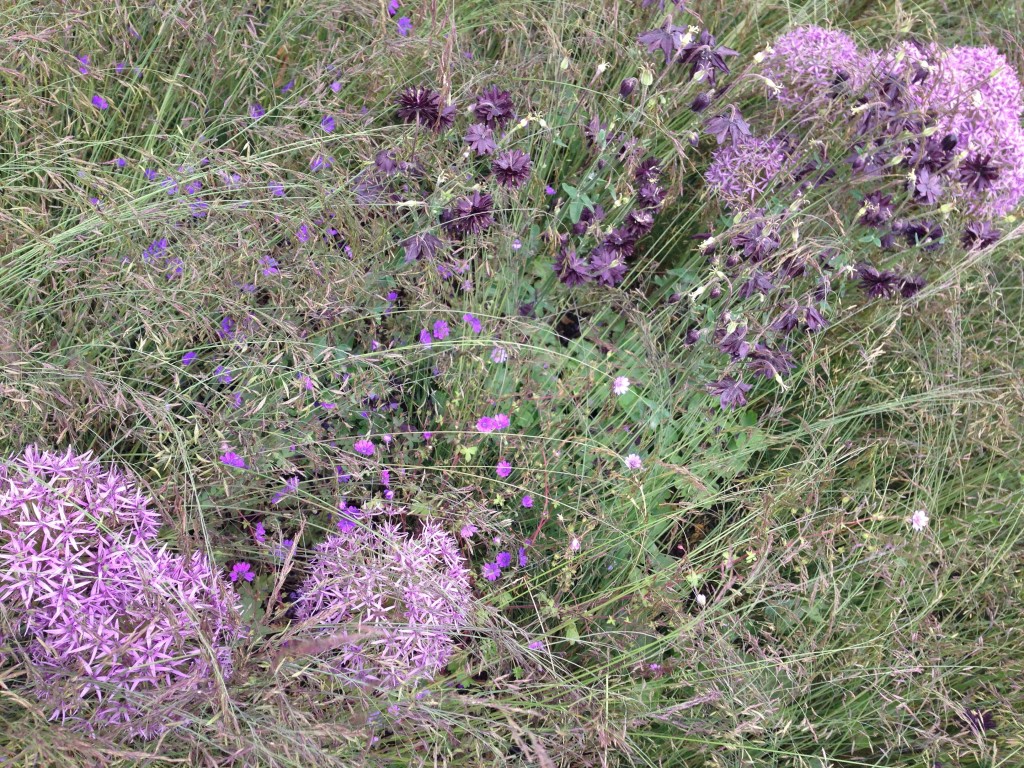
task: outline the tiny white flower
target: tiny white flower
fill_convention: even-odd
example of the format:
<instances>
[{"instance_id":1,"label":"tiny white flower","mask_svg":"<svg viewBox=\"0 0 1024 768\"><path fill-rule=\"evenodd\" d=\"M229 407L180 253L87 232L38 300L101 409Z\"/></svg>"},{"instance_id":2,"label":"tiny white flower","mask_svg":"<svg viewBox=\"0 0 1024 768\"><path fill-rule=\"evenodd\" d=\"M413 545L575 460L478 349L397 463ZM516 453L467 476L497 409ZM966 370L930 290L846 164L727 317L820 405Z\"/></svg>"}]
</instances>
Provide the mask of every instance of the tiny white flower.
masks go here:
<instances>
[{"instance_id":1,"label":"tiny white flower","mask_svg":"<svg viewBox=\"0 0 1024 768\"><path fill-rule=\"evenodd\" d=\"M705 607L707 602L706 596L702 593L698 593L696 597L696 601L701 608Z\"/></svg>"},{"instance_id":2,"label":"tiny white flower","mask_svg":"<svg viewBox=\"0 0 1024 768\"><path fill-rule=\"evenodd\" d=\"M581 547L579 540L575 537L573 537L570 543L570 550L574 552L579 552Z\"/></svg>"},{"instance_id":3,"label":"tiny white flower","mask_svg":"<svg viewBox=\"0 0 1024 768\"><path fill-rule=\"evenodd\" d=\"M909 521L914 531L920 532L926 528L930 519L925 509L919 509L913 513Z\"/></svg>"},{"instance_id":4,"label":"tiny white flower","mask_svg":"<svg viewBox=\"0 0 1024 768\"><path fill-rule=\"evenodd\" d=\"M613 383L613 391L615 395L621 396L627 393L630 389L631 383L627 376L618 376Z\"/></svg>"}]
</instances>

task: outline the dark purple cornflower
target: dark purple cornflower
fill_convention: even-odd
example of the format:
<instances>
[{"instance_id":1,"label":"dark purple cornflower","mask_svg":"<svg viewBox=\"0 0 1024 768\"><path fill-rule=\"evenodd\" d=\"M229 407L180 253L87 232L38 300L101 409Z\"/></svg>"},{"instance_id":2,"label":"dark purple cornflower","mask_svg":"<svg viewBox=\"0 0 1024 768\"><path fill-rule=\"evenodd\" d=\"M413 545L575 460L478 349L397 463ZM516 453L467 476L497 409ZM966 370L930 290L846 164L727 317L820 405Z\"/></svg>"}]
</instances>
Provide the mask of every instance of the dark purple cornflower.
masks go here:
<instances>
[{"instance_id":1,"label":"dark purple cornflower","mask_svg":"<svg viewBox=\"0 0 1024 768\"><path fill-rule=\"evenodd\" d=\"M417 260L421 258L434 259L443 246L443 242L435 235L429 232L422 232L414 235L404 241L403 245L405 249L405 261L409 262Z\"/></svg>"},{"instance_id":2,"label":"dark purple cornflower","mask_svg":"<svg viewBox=\"0 0 1024 768\"><path fill-rule=\"evenodd\" d=\"M745 339L748 330L746 326L740 326L724 336L718 345L720 351L731 356L735 360L743 359L748 355L751 345Z\"/></svg>"},{"instance_id":3,"label":"dark purple cornflower","mask_svg":"<svg viewBox=\"0 0 1024 768\"><path fill-rule=\"evenodd\" d=\"M323 131L330 133L334 131L336 126L335 119L332 115L325 115L322 119L320 125Z\"/></svg>"},{"instance_id":4,"label":"dark purple cornflower","mask_svg":"<svg viewBox=\"0 0 1024 768\"><path fill-rule=\"evenodd\" d=\"M619 284L624 278L627 267L624 258L613 249L604 244L594 249L590 255L590 273L599 283L610 287Z\"/></svg>"},{"instance_id":5,"label":"dark purple cornflower","mask_svg":"<svg viewBox=\"0 0 1024 768\"><path fill-rule=\"evenodd\" d=\"M477 156L483 156L492 154L497 148L492 129L485 124L481 123L473 123L468 129L464 139Z\"/></svg>"},{"instance_id":6,"label":"dark purple cornflower","mask_svg":"<svg viewBox=\"0 0 1024 768\"><path fill-rule=\"evenodd\" d=\"M442 215L442 224L449 233L457 237L461 237L467 234L479 234L486 230L493 222L493 199L490 194L475 190L471 194L457 199L453 208L446 210Z\"/></svg>"},{"instance_id":7,"label":"dark purple cornflower","mask_svg":"<svg viewBox=\"0 0 1024 768\"><path fill-rule=\"evenodd\" d=\"M751 385L727 376L707 385L707 393L719 398L721 408L725 410L741 407L747 404L745 393L751 389Z\"/></svg>"},{"instance_id":8,"label":"dark purple cornflower","mask_svg":"<svg viewBox=\"0 0 1024 768\"><path fill-rule=\"evenodd\" d=\"M441 97L439 93L428 88L418 87L405 89L398 98L397 117L405 123L414 123L432 128L438 123L441 113Z\"/></svg>"},{"instance_id":9,"label":"dark purple cornflower","mask_svg":"<svg viewBox=\"0 0 1024 768\"><path fill-rule=\"evenodd\" d=\"M916 171L915 178L914 190L915 198L930 205L936 203L943 193L942 177L926 168L920 168Z\"/></svg>"},{"instance_id":10,"label":"dark purple cornflower","mask_svg":"<svg viewBox=\"0 0 1024 768\"><path fill-rule=\"evenodd\" d=\"M638 184L642 185L652 183L657 183L660 179L662 171L659 160L653 156L647 156L639 163L634 171L634 178Z\"/></svg>"},{"instance_id":11,"label":"dark purple cornflower","mask_svg":"<svg viewBox=\"0 0 1024 768\"><path fill-rule=\"evenodd\" d=\"M895 295L897 288L897 274L889 270L880 271L871 265L863 262L856 267L856 274L866 295L870 298L890 298Z\"/></svg>"},{"instance_id":12,"label":"dark purple cornflower","mask_svg":"<svg viewBox=\"0 0 1024 768\"><path fill-rule=\"evenodd\" d=\"M413 28L412 20L408 17L400 17L397 21L397 30L399 35L404 37L409 35Z\"/></svg>"},{"instance_id":13,"label":"dark purple cornflower","mask_svg":"<svg viewBox=\"0 0 1024 768\"><path fill-rule=\"evenodd\" d=\"M969 250L987 247L997 242L1002 236L1002 232L996 228L989 222L982 222L974 221L967 225L963 234L962 241L964 247Z\"/></svg>"},{"instance_id":14,"label":"dark purple cornflower","mask_svg":"<svg viewBox=\"0 0 1024 768\"><path fill-rule=\"evenodd\" d=\"M743 299L747 299L756 294L761 294L766 295L773 290L774 286L771 280L771 275L764 273L759 270L755 269L745 284L739 289L738 294L739 298Z\"/></svg>"},{"instance_id":15,"label":"dark purple cornflower","mask_svg":"<svg viewBox=\"0 0 1024 768\"><path fill-rule=\"evenodd\" d=\"M509 92L501 90L496 86L490 86L477 96L471 110L477 120L492 129L502 128L515 119L516 114Z\"/></svg>"},{"instance_id":16,"label":"dark purple cornflower","mask_svg":"<svg viewBox=\"0 0 1024 768\"><path fill-rule=\"evenodd\" d=\"M908 245L912 246L923 245L926 250L933 250L941 245L941 239L943 235L943 229L938 223L928 220L900 222L894 227L894 231L903 236Z\"/></svg>"},{"instance_id":17,"label":"dark purple cornflower","mask_svg":"<svg viewBox=\"0 0 1024 768\"><path fill-rule=\"evenodd\" d=\"M98 94L94 94L91 101L92 101L93 106L102 111L109 109L109 102L102 96Z\"/></svg>"},{"instance_id":18,"label":"dark purple cornflower","mask_svg":"<svg viewBox=\"0 0 1024 768\"><path fill-rule=\"evenodd\" d=\"M573 233L577 235L584 235L592 224L602 221L605 217L605 212L603 208L599 203L593 206L584 207L577 222L573 224L572 229Z\"/></svg>"},{"instance_id":19,"label":"dark purple cornflower","mask_svg":"<svg viewBox=\"0 0 1024 768\"><path fill-rule=\"evenodd\" d=\"M800 321L796 306L790 305L769 325L769 329L784 335L789 335L794 329L798 327Z\"/></svg>"},{"instance_id":20,"label":"dark purple cornflower","mask_svg":"<svg viewBox=\"0 0 1024 768\"><path fill-rule=\"evenodd\" d=\"M530 156L521 150L513 149L497 156L492 165L492 171L500 185L510 188L517 188L522 186L528 181L532 166Z\"/></svg>"},{"instance_id":21,"label":"dark purple cornflower","mask_svg":"<svg viewBox=\"0 0 1024 768\"><path fill-rule=\"evenodd\" d=\"M707 131L715 136L718 144L723 144L727 138L734 142L738 141L743 136L750 136L751 132L749 126L743 118L738 108L734 105L730 105L726 111L709 119L706 123Z\"/></svg>"},{"instance_id":22,"label":"dark purple cornflower","mask_svg":"<svg viewBox=\"0 0 1024 768\"><path fill-rule=\"evenodd\" d=\"M386 175L394 175L398 170L399 166L392 151L388 150L380 150L375 156L374 163L377 168Z\"/></svg>"},{"instance_id":23,"label":"dark purple cornflower","mask_svg":"<svg viewBox=\"0 0 1024 768\"><path fill-rule=\"evenodd\" d=\"M865 196L862 208L863 212L860 217L860 222L870 227L880 227L889 221L893 215L892 197L877 189Z\"/></svg>"},{"instance_id":24,"label":"dark purple cornflower","mask_svg":"<svg viewBox=\"0 0 1024 768\"><path fill-rule=\"evenodd\" d=\"M717 71L727 75L730 71L725 62L725 58L738 55L737 51L717 44L716 38L705 29L700 32L697 39L683 47L679 56L678 60L681 65L689 64L691 68L691 78L696 77L698 73L704 73L711 85L715 85Z\"/></svg>"},{"instance_id":25,"label":"dark purple cornflower","mask_svg":"<svg viewBox=\"0 0 1024 768\"><path fill-rule=\"evenodd\" d=\"M967 158L960 167L959 174L959 179L970 191L981 192L990 188L1000 177L999 169L992 161L992 155L982 155L975 153Z\"/></svg>"},{"instance_id":26,"label":"dark purple cornflower","mask_svg":"<svg viewBox=\"0 0 1024 768\"><path fill-rule=\"evenodd\" d=\"M648 31L639 35L638 41L646 46L651 54L659 50L663 51L666 65L676 56L676 52L680 50L683 44L683 40L688 28L684 26L676 26L667 21L663 27Z\"/></svg>"},{"instance_id":27,"label":"dark purple cornflower","mask_svg":"<svg viewBox=\"0 0 1024 768\"><path fill-rule=\"evenodd\" d=\"M637 204L642 209L655 210L660 208L667 195L667 191L654 183L644 183L637 192Z\"/></svg>"},{"instance_id":28,"label":"dark purple cornflower","mask_svg":"<svg viewBox=\"0 0 1024 768\"><path fill-rule=\"evenodd\" d=\"M653 229L654 223L654 215L650 210L644 209L634 209L627 214L626 220L624 226L626 231L630 237L636 240L647 234Z\"/></svg>"},{"instance_id":29,"label":"dark purple cornflower","mask_svg":"<svg viewBox=\"0 0 1024 768\"><path fill-rule=\"evenodd\" d=\"M564 246L560 248L554 264L554 268L560 279L567 286L577 286L593 280L593 272L586 260L578 256L574 248Z\"/></svg>"}]
</instances>

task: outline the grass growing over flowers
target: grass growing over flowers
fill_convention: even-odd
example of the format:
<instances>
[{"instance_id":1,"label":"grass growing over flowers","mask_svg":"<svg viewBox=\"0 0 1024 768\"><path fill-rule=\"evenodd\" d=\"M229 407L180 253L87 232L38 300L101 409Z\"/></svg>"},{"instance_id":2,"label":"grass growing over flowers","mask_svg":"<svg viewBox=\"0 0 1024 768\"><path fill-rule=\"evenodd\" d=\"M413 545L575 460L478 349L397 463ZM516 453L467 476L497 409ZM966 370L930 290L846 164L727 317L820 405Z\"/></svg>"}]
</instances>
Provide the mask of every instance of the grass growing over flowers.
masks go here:
<instances>
[{"instance_id":1,"label":"grass growing over flowers","mask_svg":"<svg viewBox=\"0 0 1024 768\"><path fill-rule=\"evenodd\" d=\"M1013 219L995 247L919 254L929 285L910 302L867 302L854 286L839 288L828 330L802 338L790 377L757 385L745 406L725 411L704 387L721 375L722 354L688 337L719 315L702 241L731 223L700 177L714 146L689 106L701 90L636 42L666 14L627 0L510 0L404 3L394 19L383 2L265 2L232 7L214 3L11 3L0 10L0 260L0 454L18 454L28 445L93 454L132 471L164 521L159 540L176 551L204 553L225 577L245 562L255 576L234 582L251 635L234 649L234 673L213 686L206 709L168 710L169 729L151 741L61 726L25 689L32 672L0 603L0 756L10 765L303 765L1012 766L1024 762L1024 580L1021 447L1024 430L1024 267ZM473 608L449 661L431 678L379 691L338 674L289 608L318 543L337 530L339 503L371 511L389 503L412 536L430 519L457 537L473 575ZM839 26L875 44L910 34L951 44L994 44L1019 68L1018 20L997 3L697 2L675 22L705 27L738 53L722 83L750 83L753 57L779 32L806 23ZM667 199L618 286L562 286L553 268L558 238L590 203L619 216L635 190L607 135L620 131L661 162ZM492 84L510 92L517 114L500 146L529 152L533 171L522 188L499 189L461 141L475 95ZM437 217L480 182L494 197L494 223L444 265L405 258L405 239L426 231L445 238ZM843 187L820 192L785 252L833 248L852 257L869 247L844 217ZM453 129L440 135L393 118L398 93L423 85L458 104ZM382 150L416 167L384 192L373 160ZM506 550L515 561L492 581L481 570ZM772 109L740 88L745 116ZM509 415L508 429L480 431L480 418ZM930 517L920 532L908 522L917 509ZM633 95L619 95L626 77L639 79ZM588 143L583 127L596 115L599 129Z\"/></svg>"}]
</instances>

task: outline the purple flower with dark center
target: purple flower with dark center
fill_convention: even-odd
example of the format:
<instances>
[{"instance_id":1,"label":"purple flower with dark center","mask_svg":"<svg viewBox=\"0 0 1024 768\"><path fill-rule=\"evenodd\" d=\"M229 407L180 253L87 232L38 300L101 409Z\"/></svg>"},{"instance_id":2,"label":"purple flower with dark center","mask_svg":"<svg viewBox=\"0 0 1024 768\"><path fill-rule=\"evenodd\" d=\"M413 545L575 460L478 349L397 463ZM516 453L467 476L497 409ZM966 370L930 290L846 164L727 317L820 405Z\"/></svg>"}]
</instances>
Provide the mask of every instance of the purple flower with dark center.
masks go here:
<instances>
[{"instance_id":1,"label":"purple flower with dark center","mask_svg":"<svg viewBox=\"0 0 1024 768\"><path fill-rule=\"evenodd\" d=\"M999 170L992 160L992 155L981 155L976 153L968 157L961 166L959 172L959 179L970 190L974 192L982 192L988 190L1000 177Z\"/></svg>"},{"instance_id":2,"label":"purple flower with dark center","mask_svg":"<svg viewBox=\"0 0 1024 768\"><path fill-rule=\"evenodd\" d=\"M596 224L604 220L605 216L605 212L603 208L600 204L595 204L597 205L584 207L577 222L572 227L573 233L577 235L584 235L592 225Z\"/></svg>"},{"instance_id":3,"label":"purple flower with dark center","mask_svg":"<svg viewBox=\"0 0 1024 768\"><path fill-rule=\"evenodd\" d=\"M594 249L590 255L589 271L600 284L611 287L620 284L624 278L627 266L624 258L617 253L614 249L606 245L601 245Z\"/></svg>"},{"instance_id":4,"label":"purple flower with dark center","mask_svg":"<svg viewBox=\"0 0 1024 768\"><path fill-rule=\"evenodd\" d=\"M320 125L323 131L330 133L334 131L336 125L334 117L331 115L325 115L322 119Z\"/></svg>"},{"instance_id":5,"label":"purple flower with dark center","mask_svg":"<svg viewBox=\"0 0 1024 768\"><path fill-rule=\"evenodd\" d=\"M375 451L375 446L373 442L366 438L360 438L353 443L353 450L359 454L368 457L373 455Z\"/></svg>"},{"instance_id":6,"label":"purple flower with dark center","mask_svg":"<svg viewBox=\"0 0 1024 768\"><path fill-rule=\"evenodd\" d=\"M479 234L486 230L493 222L492 208L494 200L490 194L475 190L469 195L459 198L452 209L447 209L442 215L442 224L449 233L456 237L461 237L467 234Z\"/></svg>"},{"instance_id":7,"label":"purple flower with dark center","mask_svg":"<svg viewBox=\"0 0 1024 768\"><path fill-rule=\"evenodd\" d=\"M663 27L642 33L638 38L639 42L647 47L650 53L654 53L659 50L663 52L666 66L673 59L682 46L684 37L687 31L686 26L676 26L667 21Z\"/></svg>"},{"instance_id":8,"label":"purple flower with dark center","mask_svg":"<svg viewBox=\"0 0 1024 768\"><path fill-rule=\"evenodd\" d=\"M496 425L493 418L485 416L480 418L476 424L477 431L484 433L490 433L496 430Z\"/></svg>"},{"instance_id":9,"label":"purple flower with dark center","mask_svg":"<svg viewBox=\"0 0 1024 768\"><path fill-rule=\"evenodd\" d=\"M495 563L502 569L510 567L512 563L512 556L510 552L503 551L498 553L496 557Z\"/></svg>"},{"instance_id":10,"label":"purple flower with dark center","mask_svg":"<svg viewBox=\"0 0 1024 768\"><path fill-rule=\"evenodd\" d=\"M470 148L475 152L477 156L483 156L492 154L497 149L497 145L494 139L493 130L483 123L475 123L470 125L464 138L465 142L469 144Z\"/></svg>"},{"instance_id":11,"label":"purple flower with dark center","mask_svg":"<svg viewBox=\"0 0 1024 768\"><path fill-rule=\"evenodd\" d=\"M230 579L232 582L236 582L241 578L249 582L253 582L255 575L250 564L246 562L237 562L233 567L230 573Z\"/></svg>"},{"instance_id":12,"label":"purple flower with dark center","mask_svg":"<svg viewBox=\"0 0 1024 768\"><path fill-rule=\"evenodd\" d=\"M715 136L718 144L723 144L727 137L734 143L744 136L751 136L750 128L735 105L730 105L727 111L709 119L706 124L707 131Z\"/></svg>"},{"instance_id":13,"label":"purple flower with dark center","mask_svg":"<svg viewBox=\"0 0 1024 768\"><path fill-rule=\"evenodd\" d=\"M500 89L496 86L490 86L477 96L471 110L478 122L482 123L492 129L503 128L514 119L516 115L510 94Z\"/></svg>"},{"instance_id":14,"label":"purple flower with dark center","mask_svg":"<svg viewBox=\"0 0 1024 768\"><path fill-rule=\"evenodd\" d=\"M899 291L901 296L908 299L914 297L920 290L924 288L927 283L923 276L913 275L915 276L904 276L899 278Z\"/></svg>"},{"instance_id":15,"label":"purple flower with dark center","mask_svg":"<svg viewBox=\"0 0 1024 768\"><path fill-rule=\"evenodd\" d=\"M529 180L532 164L529 155L522 151L513 149L497 156L492 165L492 170L498 183L505 187L516 188L523 186Z\"/></svg>"},{"instance_id":16,"label":"purple flower with dark center","mask_svg":"<svg viewBox=\"0 0 1024 768\"><path fill-rule=\"evenodd\" d=\"M107 100L102 96L98 94L94 94L91 101L92 101L93 106L102 111L109 109L109 104Z\"/></svg>"},{"instance_id":17,"label":"purple flower with dark center","mask_svg":"<svg viewBox=\"0 0 1024 768\"><path fill-rule=\"evenodd\" d=\"M724 377L717 381L707 385L707 390L711 395L719 398L721 408L726 410L741 407L747 404L746 394L752 386L729 377Z\"/></svg>"},{"instance_id":18,"label":"purple flower with dark center","mask_svg":"<svg viewBox=\"0 0 1024 768\"><path fill-rule=\"evenodd\" d=\"M765 260L780 247L781 243L778 232L777 224L774 220L758 217L753 219L746 229L735 236L730 243L735 247L742 249L744 256L755 264Z\"/></svg>"},{"instance_id":19,"label":"purple flower with dark center","mask_svg":"<svg viewBox=\"0 0 1024 768\"><path fill-rule=\"evenodd\" d=\"M235 468L246 469L245 460L236 453L232 451L228 451L220 457L221 463Z\"/></svg>"},{"instance_id":20,"label":"purple flower with dark center","mask_svg":"<svg viewBox=\"0 0 1024 768\"><path fill-rule=\"evenodd\" d=\"M870 298L890 298L894 296L897 290L897 274L890 270L880 271L871 265L863 262L856 267L856 274L866 295Z\"/></svg>"},{"instance_id":21,"label":"purple flower with dark center","mask_svg":"<svg viewBox=\"0 0 1024 768\"><path fill-rule=\"evenodd\" d=\"M492 582L497 580L501 575L501 568L495 563L485 563L482 567L482 574L487 580Z\"/></svg>"}]
</instances>

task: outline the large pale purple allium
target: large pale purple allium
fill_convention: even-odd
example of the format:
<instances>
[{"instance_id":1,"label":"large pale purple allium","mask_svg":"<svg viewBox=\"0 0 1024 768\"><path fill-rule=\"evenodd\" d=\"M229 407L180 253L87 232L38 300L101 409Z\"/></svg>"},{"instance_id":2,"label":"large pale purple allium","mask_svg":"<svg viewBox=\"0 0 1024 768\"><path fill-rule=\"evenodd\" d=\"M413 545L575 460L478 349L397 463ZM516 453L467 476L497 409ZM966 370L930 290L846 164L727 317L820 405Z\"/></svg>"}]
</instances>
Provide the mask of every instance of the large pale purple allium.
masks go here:
<instances>
[{"instance_id":1,"label":"large pale purple allium","mask_svg":"<svg viewBox=\"0 0 1024 768\"><path fill-rule=\"evenodd\" d=\"M88 454L40 452L32 445L20 456L0 464L0 603L3 607L0 643L21 647L29 662L28 688L53 718L86 731L105 726L121 726L129 735L150 738L162 732L170 719L204 696L215 677L231 675L231 642L245 633L238 622L238 599L199 552L188 559L155 546L159 520L128 474L103 466Z\"/></svg>"},{"instance_id":2,"label":"large pale purple allium","mask_svg":"<svg viewBox=\"0 0 1024 768\"><path fill-rule=\"evenodd\" d=\"M324 639L342 638L330 655L339 673L361 684L379 688L394 688L420 678L429 678L446 665L454 650L456 634L468 624L471 601L470 572L454 538L432 522L425 523L419 535L409 536L389 521L373 526L358 526L346 534L331 536L318 547L296 605L296 616L309 622L313 634Z\"/></svg>"},{"instance_id":3,"label":"large pale purple allium","mask_svg":"<svg viewBox=\"0 0 1024 768\"><path fill-rule=\"evenodd\" d=\"M865 59L851 37L842 31L824 29L814 25L797 28L779 37L763 60L763 74L782 88L775 96L784 104L798 106L819 104L840 88L860 89L864 86L868 72Z\"/></svg>"},{"instance_id":4,"label":"large pale purple allium","mask_svg":"<svg viewBox=\"0 0 1024 768\"><path fill-rule=\"evenodd\" d=\"M878 65L881 73L902 72L914 66L924 71L905 86L907 106L922 115L927 115L936 127L935 136L956 136L956 152L963 156L956 167L960 185L949 185L955 199L966 199L972 213L983 219L997 218L1014 210L1024 196L1024 132L1021 127L1021 117L1024 113L1021 86L1017 72L995 48L958 46L946 49L933 45L918 49L906 44L878 56ZM971 170L980 165L985 172L978 174Z\"/></svg>"},{"instance_id":5,"label":"large pale purple allium","mask_svg":"<svg viewBox=\"0 0 1024 768\"><path fill-rule=\"evenodd\" d=\"M736 140L718 148L713 154L713 160L705 174L705 179L727 203L735 207L749 207L759 196L767 191L771 182L789 165L789 159L782 141L773 138L765 139L753 136L739 136Z\"/></svg>"}]
</instances>

